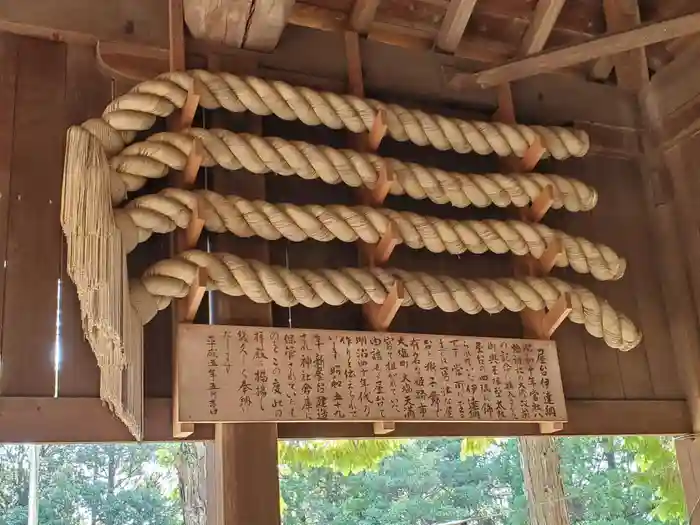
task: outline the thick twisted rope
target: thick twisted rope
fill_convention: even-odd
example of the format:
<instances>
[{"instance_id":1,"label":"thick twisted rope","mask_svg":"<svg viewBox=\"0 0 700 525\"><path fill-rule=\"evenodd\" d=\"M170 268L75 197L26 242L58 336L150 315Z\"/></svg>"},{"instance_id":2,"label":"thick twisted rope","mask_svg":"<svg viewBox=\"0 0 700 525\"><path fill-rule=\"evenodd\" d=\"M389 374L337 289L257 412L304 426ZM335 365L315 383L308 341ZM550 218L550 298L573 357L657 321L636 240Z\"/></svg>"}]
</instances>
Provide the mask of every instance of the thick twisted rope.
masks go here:
<instances>
[{"instance_id":1,"label":"thick twisted rope","mask_svg":"<svg viewBox=\"0 0 700 525\"><path fill-rule=\"evenodd\" d=\"M624 274L626 262L607 246L593 243L584 238L571 236L541 224L531 224L519 221L477 220L458 221L423 216L413 213L359 206L331 205L327 206L313 205L275 204L263 201L250 201L234 195L227 196L204 190L193 192L169 187L157 194L148 195L135 199L124 209L117 211L117 223L122 232L125 247L129 251L150 237L153 232L164 233L189 226L195 209L208 230L215 232L230 232L239 237L259 236L268 240L287 239L296 243L309 239L324 242L338 239L344 242L362 241L375 245L391 227L398 240L413 249L427 249L435 253L461 254L465 252L480 254L489 251L500 254L511 252L516 255L530 255L539 259L556 239L561 243L563 250L554 262L559 267L569 266L579 273L590 273L599 280L617 280Z\"/></svg>"},{"instance_id":2,"label":"thick twisted rope","mask_svg":"<svg viewBox=\"0 0 700 525\"><path fill-rule=\"evenodd\" d=\"M604 339L608 346L625 351L632 349L641 342L641 334L627 317L617 312L605 301L584 288L572 285L555 278L491 279L471 280L393 269L374 268L368 269L351 268L307 270L270 266L254 260L245 260L231 254L216 254L193 250L181 253L177 258L162 261L152 266L139 281L132 281L131 290L132 304L145 325L160 310L168 306L173 299L186 297L201 267L208 273L208 288L233 296L245 296L258 303L275 303L286 308L299 304L313 308L325 304L338 306L346 303L363 304L370 302L383 304L394 284L401 283L405 291L402 306L415 306L427 310L438 308L445 312L462 311L472 315L484 311L493 314L506 310L518 312L526 308L541 310L554 304L563 292L571 293L572 310L568 317L572 322L585 325L586 330L595 337Z\"/></svg>"},{"instance_id":3,"label":"thick twisted rope","mask_svg":"<svg viewBox=\"0 0 700 525\"><path fill-rule=\"evenodd\" d=\"M133 132L151 129L157 117L165 117L184 105L188 91L192 86L200 96L200 104L207 109L223 108L236 113L248 111L258 115L274 115L284 120L299 120L310 126L323 125L332 129L346 129L356 133L371 131L379 109L386 114L387 134L397 141L409 141L420 146L431 146L439 150L453 150L463 154L473 152L483 155L495 153L502 157L514 155L521 157L538 138L548 154L557 159L584 156L589 150L589 138L585 131L561 127L529 126L449 118L378 101L296 87L281 81L271 81L253 77L242 77L227 73L216 73L200 70L186 72L164 73L155 79L140 83L128 93L117 98L107 107L101 119L105 126L96 121L91 124L91 129L102 137L108 136L116 152L133 138Z\"/></svg>"},{"instance_id":4,"label":"thick twisted rope","mask_svg":"<svg viewBox=\"0 0 700 525\"><path fill-rule=\"evenodd\" d=\"M220 129L192 129L182 133L161 133L150 136L146 141L130 145L110 161L113 169L112 188L114 203L123 200L127 191L135 191L142 187L147 179L165 177L170 169L180 170L184 168L196 137L202 146L202 166L209 167L218 165L230 170L244 168L251 172L260 174L272 172L284 176L297 175L304 179L320 179L329 184L341 183L353 187L367 186L371 188L376 185L380 168L385 161L395 177L389 192L395 195L407 195L415 199L429 199L435 203L463 207L471 205L484 208L489 205L527 207L548 184L555 188L553 207L575 212L591 210L598 200L595 189L579 181L555 175L534 174L460 174L393 159L385 159L373 154L333 148L277 138L235 133Z\"/></svg>"}]
</instances>

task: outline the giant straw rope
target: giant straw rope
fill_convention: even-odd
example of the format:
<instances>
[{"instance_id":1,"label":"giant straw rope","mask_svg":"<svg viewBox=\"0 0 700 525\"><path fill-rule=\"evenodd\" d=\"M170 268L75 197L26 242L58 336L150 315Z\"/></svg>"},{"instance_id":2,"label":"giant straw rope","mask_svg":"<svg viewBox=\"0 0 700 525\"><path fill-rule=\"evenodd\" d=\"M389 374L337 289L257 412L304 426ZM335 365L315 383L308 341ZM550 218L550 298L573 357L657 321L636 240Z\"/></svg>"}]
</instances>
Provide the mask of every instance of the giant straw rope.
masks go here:
<instances>
[{"instance_id":1,"label":"giant straw rope","mask_svg":"<svg viewBox=\"0 0 700 525\"><path fill-rule=\"evenodd\" d=\"M527 206L550 184L555 189L553 207L557 209L564 208L569 212L587 211L593 208L598 200L595 189L577 180L554 175L534 173L526 174L461 174L394 159L384 159L374 154L334 148L278 138L234 133L227 130L193 128L180 133L160 133L150 136L146 141L132 144L109 160L113 169L112 189L114 202L121 202L128 191L137 191L149 179L165 177L170 169L183 170L193 147L194 138L201 142L202 166L209 167L218 165L230 170L244 168L252 173L262 174L270 172L284 176L297 175L304 179L320 179L329 184L341 183L353 187L365 186L371 188L377 183L379 169L384 161L394 177L389 193L396 195L407 195L415 199L428 199L438 204L449 204L456 207Z\"/></svg>"},{"instance_id":2,"label":"giant straw rope","mask_svg":"<svg viewBox=\"0 0 700 525\"><path fill-rule=\"evenodd\" d=\"M117 223L123 235L125 249L130 252L137 244L149 238L152 232L165 233L190 225L195 209L208 230L215 232L230 232L239 237L257 236L270 240L285 238L296 243L308 239L324 242L336 239L346 242L362 241L375 245L390 228L399 241L414 249L425 248L435 253L447 252L452 254L493 252L532 256L539 259L556 239L561 243L563 250L554 263L561 267L569 266L579 273L590 273L599 280L617 280L624 274L626 262L607 246L593 243L584 238L571 236L541 224L531 224L519 221L475 220L460 221L421 216L415 213L363 206L274 204L263 201L250 201L234 195L225 196L205 190L195 192L172 188L132 200L125 209L117 211Z\"/></svg>"},{"instance_id":3,"label":"giant straw rope","mask_svg":"<svg viewBox=\"0 0 700 525\"><path fill-rule=\"evenodd\" d=\"M405 291L402 306L417 306L424 310L439 309L446 312L462 311L472 315L486 310L492 314L506 310L518 312L526 308L538 311L554 304L562 293L570 293L572 301L571 322L582 324L593 337L603 338L610 347L625 351L634 348L641 340L641 334L627 317L617 312L605 301L584 288L568 284L556 278L492 279L473 280L383 268L351 268L307 270L270 266L255 260L245 260L232 254L204 252L190 249L174 258L158 262L149 269L140 280L132 281L131 301L144 325L160 310L168 306L173 299L186 297L197 278L199 268L205 268L208 278L207 287L234 296L245 296L258 303L274 303L286 307L299 304L313 308L323 304L340 305L349 302L354 304L383 303L395 283L401 283Z\"/></svg>"},{"instance_id":4,"label":"giant straw rope","mask_svg":"<svg viewBox=\"0 0 700 525\"><path fill-rule=\"evenodd\" d=\"M274 115L284 120L298 120L310 126L323 125L332 129L345 129L357 133L371 131L379 109L386 114L387 134L396 141L409 141L420 146L431 146L439 150L452 150L462 153L474 152L483 155L495 153L502 157L514 155L520 157L539 139L547 153L558 160L586 155L589 148L589 138L585 131L560 127L529 126L479 121L468 121L431 114L373 100L291 86L284 82L237 76L232 74L193 70L194 71L165 73L153 80L142 82L128 93L117 98L106 108L101 121L88 121L90 129L102 137L108 137L108 153L118 151L133 139L133 132L151 129L157 117L165 117L184 105L188 90L194 88L200 97L200 104L207 109L223 108L236 113L249 111L258 115Z\"/></svg>"},{"instance_id":5,"label":"giant straw rope","mask_svg":"<svg viewBox=\"0 0 700 525\"><path fill-rule=\"evenodd\" d=\"M465 153L523 156L531 145L540 142L549 156L558 159L583 156L590 146L586 132L562 127L524 126L447 118L376 101L294 87L282 82L203 71L168 73L135 86L130 92L115 99L100 117L70 128L67 135L61 218L67 242L67 267L79 295L84 331L101 367L101 396L139 439L142 434L143 385L142 312L132 306L122 236L111 207L125 198L128 190L143 184L143 177L162 177L169 168L175 168L196 135L203 145L205 161L228 166L258 166L256 173L272 172L358 186L374 186L382 158L275 139L259 139L219 131L208 134L202 130L159 136L127 150L138 132L149 130L158 118L166 117L185 105L189 92L196 91L204 108L266 115L360 133L371 130L380 112L386 117L387 135L395 140ZM552 175L460 175L387 159L396 178L390 192L457 206L527 206L546 185L554 186L555 206L577 211L593 208L597 199L594 190L580 183ZM605 336L606 341L624 349L633 347L632 329L624 328ZM601 335L607 334L608 317L627 327L609 307L594 310L601 320ZM595 321L587 321L588 330L596 333ZM423 297L415 295L412 300L426 305ZM521 281L513 281L513 286L523 286ZM405 242L418 242L407 236Z\"/></svg>"}]
</instances>

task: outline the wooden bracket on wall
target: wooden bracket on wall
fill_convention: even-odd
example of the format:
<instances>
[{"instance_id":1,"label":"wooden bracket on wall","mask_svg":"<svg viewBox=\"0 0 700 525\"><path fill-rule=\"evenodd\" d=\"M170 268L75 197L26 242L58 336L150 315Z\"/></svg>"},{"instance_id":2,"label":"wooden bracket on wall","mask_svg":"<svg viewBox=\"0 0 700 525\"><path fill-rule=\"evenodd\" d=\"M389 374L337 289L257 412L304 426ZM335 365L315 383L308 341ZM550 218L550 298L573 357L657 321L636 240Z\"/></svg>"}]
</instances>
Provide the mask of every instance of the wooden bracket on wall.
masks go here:
<instances>
[{"instance_id":1,"label":"wooden bracket on wall","mask_svg":"<svg viewBox=\"0 0 700 525\"><path fill-rule=\"evenodd\" d=\"M546 340L550 339L572 309L570 294L566 293L559 296L556 302L545 311L523 310L521 316L525 337ZM515 258L515 271L517 275L530 276L545 276L551 271L563 249L560 239L555 239L548 246L540 258L530 256ZM509 157L501 161L503 167L521 173L533 171L546 151L537 137L521 158ZM524 222L539 223L552 206L555 196L555 187L548 184L533 201L531 205L520 212L520 217ZM498 108L494 115L494 119L505 123L516 124L513 99L510 84L505 84L498 87ZM544 422L539 424L540 434L550 434L563 430L563 422Z\"/></svg>"},{"instance_id":2,"label":"wooden bracket on wall","mask_svg":"<svg viewBox=\"0 0 700 525\"><path fill-rule=\"evenodd\" d=\"M403 286L394 282L382 304L370 302L363 305L363 313L366 322L374 331L387 331L402 304L404 296ZM360 264L370 267L386 263L400 240L392 227L388 227L377 244L371 245L358 240L359 260ZM355 96L364 98L364 86L358 33L346 30L345 37L349 92ZM390 190L394 175L387 162L380 162L377 173L377 180L373 188L359 188L358 195L360 202L369 206L378 206L382 205ZM376 114L370 132L350 137L351 144L359 151L377 151L387 131L386 114L383 109L379 109ZM375 421L373 425L374 435L385 435L395 431L395 423L390 421Z\"/></svg>"},{"instance_id":3,"label":"wooden bracket on wall","mask_svg":"<svg viewBox=\"0 0 700 525\"><path fill-rule=\"evenodd\" d=\"M197 175L203 159L202 144L198 138L193 139L191 148L184 168L182 172L182 184L186 186L193 186L196 181Z\"/></svg>"}]
</instances>

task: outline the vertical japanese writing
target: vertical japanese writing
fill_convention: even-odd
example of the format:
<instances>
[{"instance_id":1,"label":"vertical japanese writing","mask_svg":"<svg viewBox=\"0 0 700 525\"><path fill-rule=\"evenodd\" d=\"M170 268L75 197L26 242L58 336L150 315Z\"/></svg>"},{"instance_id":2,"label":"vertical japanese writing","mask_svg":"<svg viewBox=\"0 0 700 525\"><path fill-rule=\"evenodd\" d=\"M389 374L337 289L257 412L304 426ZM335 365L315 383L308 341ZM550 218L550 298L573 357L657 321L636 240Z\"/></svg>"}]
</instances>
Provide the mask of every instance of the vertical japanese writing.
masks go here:
<instances>
[{"instance_id":1,"label":"vertical japanese writing","mask_svg":"<svg viewBox=\"0 0 700 525\"><path fill-rule=\"evenodd\" d=\"M266 364L267 357L265 344L266 340L263 330L256 330L254 334L254 345L255 351L253 357L253 361L255 369L253 377L255 385L254 393L261 410L265 410L265 401L268 396L268 381L269 379Z\"/></svg>"},{"instance_id":2,"label":"vertical japanese writing","mask_svg":"<svg viewBox=\"0 0 700 525\"><path fill-rule=\"evenodd\" d=\"M353 418L357 418L357 406L355 390L355 383L356 375L352 357L353 357L354 352L352 336L345 335L340 338L340 343L343 347L346 361L344 372L347 388L348 403L347 404L349 413Z\"/></svg>"},{"instance_id":3,"label":"vertical japanese writing","mask_svg":"<svg viewBox=\"0 0 700 525\"><path fill-rule=\"evenodd\" d=\"M310 397L313 391L312 382L312 364L313 362L311 349L309 346L308 333L300 333L300 339L301 345L299 350L300 356L300 372L301 390L303 397L303 404L301 409L306 419L311 419L311 414L314 407Z\"/></svg>"},{"instance_id":4,"label":"vertical japanese writing","mask_svg":"<svg viewBox=\"0 0 700 525\"><path fill-rule=\"evenodd\" d=\"M236 333L237 341L240 351L240 359L241 379L238 387L239 401L239 406L242 413L246 413L252 405L252 400L250 394L252 390L251 384L248 380L248 374L247 363L249 339L248 332L244 329L238 329Z\"/></svg>"},{"instance_id":5,"label":"vertical japanese writing","mask_svg":"<svg viewBox=\"0 0 700 525\"><path fill-rule=\"evenodd\" d=\"M524 359L523 348L520 343L512 343L511 347L517 380L517 395L519 406L519 415L525 419L529 418L530 409L527 396L526 377L526 360Z\"/></svg>"},{"instance_id":6,"label":"vertical japanese writing","mask_svg":"<svg viewBox=\"0 0 700 525\"><path fill-rule=\"evenodd\" d=\"M384 345L386 352L386 363L384 366L387 372L389 380L390 404L391 413L398 417L400 413L399 402L399 398L397 394L397 374L395 354L394 347L394 337L386 334L384 337Z\"/></svg>"},{"instance_id":7,"label":"vertical japanese writing","mask_svg":"<svg viewBox=\"0 0 700 525\"><path fill-rule=\"evenodd\" d=\"M232 336L230 330L226 330L223 332L224 348L224 367L227 375L230 375L231 369L231 342Z\"/></svg>"},{"instance_id":8,"label":"vertical japanese writing","mask_svg":"<svg viewBox=\"0 0 700 525\"><path fill-rule=\"evenodd\" d=\"M206 340L208 373L208 397L209 415L217 415L219 410L218 407L218 395L219 387L217 383L218 352L215 336L209 335Z\"/></svg>"},{"instance_id":9,"label":"vertical japanese writing","mask_svg":"<svg viewBox=\"0 0 700 525\"><path fill-rule=\"evenodd\" d=\"M441 415L438 410L437 416L441 416L446 419L454 419L453 394L452 372L450 368L450 362L448 359L449 355L447 351L439 351L438 355L440 362L440 396L443 401L443 412ZM429 352L432 356L432 343L429 348Z\"/></svg>"},{"instance_id":10,"label":"vertical japanese writing","mask_svg":"<svg viewBox=\"0 0 700 525\"><path fill-rule=\"evenodd\" d=\"M527 372L527 393L530 406L530 413L533 418L541 418L543 415L543 411L541 403L539 390L535 376L536 357L536 351L531 343L524 343L523 346L524 359Z\"/></svg>"},{"instance_id":11,"label":"vertical japanese writing","mask_svg":"<svg viewBox=\"0 0 700 525\"><path fill-rule=\"evenodd\" d=\"M213 327L195 343L206 348L206 359L196 373L201 374L203 393L197 400L201 407L202 421L213 421L386 420L408 420L541 421L566 419L554 343L513 340L377 333L360 333L242 327Z\"/></svg>"},{"instance_id":12,"label":"vertical japanese writing","mask_svg":"<svg viewBox=\"0 0 700 525\"><path fill-rule=\"evenodd\" d=\"M544 406L544 415L551 418L557 417L557 412L555 403L550 388L549 370L548 367L547 357L543 348L539 347L537 350L537 363L539 367L540 376L540 386L542 390L542 402Z\"/></svg>"},{"instance_id":13,"label":"vertical japanese writing","mask_svg":"<svg viewBox=\"0 0 700 525\"><path fill-rule=\"evenodd\" d=\"M284 337L284 344L285 348L284 355L288 363L287 384L287 390L286 394L290 417L292 419L297 418L297 409L296 400L298 399L297 384L297 374L293 365L296 354L296 336L292 333L287 333Z\"/></svg>"},{"instance_id":14,"label":"vertical japanese writing","mask_svg":"<svg viewBox=\"0 0 700 525\"><path fill-rule=\"evenodd\" d=\"M385 408L386 402L386 392L388 387L383 378L386 377L382 372L382 365L385 357L382 347L382 339L378 333L370 337L370 355L372 375L374 381L374 385L371 394L374 399L374 403L379 414L383 420L386 416L386 412Z\"/></svg>"},{"instance_id":15,"label":"vertical japanese writing","mask_svg":"<svg viewBox=\"0 0 700 525\"><path fill-rule=\"evenodd\" d=\"M369 367L369 358L368 337L365 335L357 335L355 338L357 365L359 372L360 391L358 398L359 403L363 417L370 417L373 401L370 396L369 377L368 379Z\"/></svg>"},{"instance_id":16,"label":"vertical japanese writing","mask_svg":"<svg viewBox=\"0 0 700 525\"><path fill-rule=\"evenodd\" d=\"M314 359L314 377L316 384L316 404L317 418L320 420L328 420L328 400L326 394L325 361L324 350L323 348L324 344L320 334L316 333L313 337Z\"/></svg>"},{"instance_id":17,"label":"vertical japanese writing","mask_svg":"<svg viewBox=\"0 0 700 525\"><path fill-rule=\"evenodd\" d=\"M471 365L471 352L466 340L460 349L459 341L455 339L451 339L447 347L443 349L443 341L441 338L441 351L451 352L455 359L451 370L453 381L453 390L456 396L456 405L453 412L453 418L465 419L465 394L467 386L468 373L467 370ZM461 351L461 359L458 358Z\"/></svg>"},{"instance_id":18,"label":"vertical japanese writing","mask_svg":"<svg viewBox=\"0 0 700 525\"><path fill-rule=\"evenodd\" d=\"M282 391L280 359L280 336L279 332L271 332L269 335L269 343L272 350L272 390L271 394L272 398L271 407L274 412L275 419L282 419L284 403Z\"/></svg>"}]
</instances>

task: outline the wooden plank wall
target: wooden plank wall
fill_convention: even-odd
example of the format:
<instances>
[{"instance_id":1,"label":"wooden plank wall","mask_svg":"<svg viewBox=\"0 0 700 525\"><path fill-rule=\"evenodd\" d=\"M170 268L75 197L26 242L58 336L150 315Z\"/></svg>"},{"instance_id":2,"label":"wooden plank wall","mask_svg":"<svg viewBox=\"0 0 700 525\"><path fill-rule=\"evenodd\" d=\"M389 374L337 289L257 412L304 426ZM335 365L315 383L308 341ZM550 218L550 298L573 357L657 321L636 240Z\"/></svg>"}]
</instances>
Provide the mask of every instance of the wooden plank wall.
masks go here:
<instances>
[{"instance_id":1,"label":"wooden plank wall","mask_svg":"<svg viewBox=\"0 0 700 525\"><path fill-rule=\"evenodd\" d=\"M53 357L56 338L57 284L61 278L60 310L63 360L58 379L58 396L98 397L98 378L94 358L82 337L74 288L66 277L62 256L63 244L58 220L65 127L100 113L112 95L130 87L108 81L96 69L93 48L1 34L0 39L0 91L5 102L0 110L0 245L5 260L0 277L2 340L2 372L0 396L53 397L55 387ZM628 258L629 268L625 278L616 283L598 283L591 278L556 269L555 275L584 284L635 319L645 333L644 345L624 355L587 335L581 327L566 323L557 334L565 391L569 400L680 400L684 397L669 346L678 342L677 331L689 328L668 314L662 282L666 275L656 262L658 223L647 207L638 163L635 115L625 96L603 86L570 90L567 77L544 77L520 83L514 91L520 119L526 123L570 124L583 119L605 124L597 130L596 152L585 159L543 163L541 170L579 177L599 189L600 205L593 213L572 214L554 211L544 219L548 225L610 245ZM366 63L367 95L447 115L489 119L494 97L492 93L445 93L438 67L426 54L413 57L408 50L365 42L362 50L378 59ZM345 90L345 66L330 58L343 53L327 33L308 36L312 41L287 40L262 63L266 75L285 75L293 62L293 82L336 91ZM400 311L392 329L452 334L520 336L520 320L513 314L467 316L408 308ZM398 247L389 264L404 268L469 277L495 277L511 275L511 259L502 255L439 255ZM348 244L292 243L270 242L271 262L292 267L334 267L357 264L356 247ZM171 396L169 314L164 311L146 329L146 394L151 399ZM274 202L355 204L357 198L345 187L270 175L265 177L267 199ZM497 159L432 150L385 140L379 153L462 172L497 170ZM363 325L360 309L350 305L339 308L324 307L314 310L273 308L274 325L283 326L358 329ZM346 133L265 118L264 133L341 147L347 143ZM390 196L385 206L458 219L511 217L513 212L494 208L462 210ZM137 249L130 261L130 271L137 276L149 263L167 256L167 238L156 236ZM310 47L326 51L310 62L300 50ZM296 427L280 425L280 436L299 435ZM206 322L207 311L200 312L202 322Z\"/></svg>"},{"instance_id":2,"label":"wooden plank wall","mask_svg":"<svg viewBox=\"0 0 700 525\"><path fill-rule=\"evenodd\" d=\"M74 287L66 277L63 259L64 246L59 220L64 138L67 127L101 111L111 96L110 83L97 74L92 48L61 44L43 40L0 34L2 108L0 112L0 245L3 261L0 285L4 298L0 320L2 324L2 375L0 379L0 392L5 396L31 396L52 397L56 394L95 396L99 394L97 368L94 357L82 337ZM57 301L63 310L60 342L64 365L56 378L54 363L57 340ZM58 291L59 278L62 284L60 297Z\"/></svg>"},{"instance_id":3,"label":"wooden plank wall","mask_svg":"<svg viewBox=\"0 0 700 525\"><path fill-rule=\"evenodd\" d=\"M697 262L700 255L700 215L697 208L697 201L700 190L697 175L700 141L700 73L696 66L700 56L700 49L695 45L681 54L670 64L654 76L650 84L640 95L645 129L648 178L648 191L652 200L651 217L660 225L661 237L657 240L663 257L660 270L664 278L667 309L672 323L671 330L682 379L686 386L690 408L694 415L694 430L700 429L700 342L698 336L700 321L700 274L697 270Z\"/></svg>"}]
</instances>

